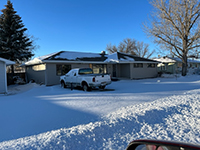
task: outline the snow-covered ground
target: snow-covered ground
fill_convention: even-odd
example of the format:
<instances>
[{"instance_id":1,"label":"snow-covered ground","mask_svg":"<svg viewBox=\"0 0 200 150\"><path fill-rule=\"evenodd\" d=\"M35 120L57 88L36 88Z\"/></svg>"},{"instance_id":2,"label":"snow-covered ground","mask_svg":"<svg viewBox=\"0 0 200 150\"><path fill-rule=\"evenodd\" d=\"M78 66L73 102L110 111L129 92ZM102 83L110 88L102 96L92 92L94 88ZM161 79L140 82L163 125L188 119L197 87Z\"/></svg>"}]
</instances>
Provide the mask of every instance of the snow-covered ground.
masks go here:
<instances>
[{"instance_id":1,"label":"snow-covered ground","mask_svg":"<svg viewBox=\"0 0 200 150\"><path fill-rule=\"evenodd\" d=\"M196 143L200 143L200 75L191 75L190 76L174 78L170 77L139 80L122 80L115 82L108 86L105 91L94 90L90 92L86 92L76 89L71 91L70 89L62 89L59 85L53 86L41 86L33 83L19 86L9 86L9 95L0 95L0 149L88 149L125 149L129 142L135 139L140 139L140 138L173 140Z\"/></svg>"}]
</instances>

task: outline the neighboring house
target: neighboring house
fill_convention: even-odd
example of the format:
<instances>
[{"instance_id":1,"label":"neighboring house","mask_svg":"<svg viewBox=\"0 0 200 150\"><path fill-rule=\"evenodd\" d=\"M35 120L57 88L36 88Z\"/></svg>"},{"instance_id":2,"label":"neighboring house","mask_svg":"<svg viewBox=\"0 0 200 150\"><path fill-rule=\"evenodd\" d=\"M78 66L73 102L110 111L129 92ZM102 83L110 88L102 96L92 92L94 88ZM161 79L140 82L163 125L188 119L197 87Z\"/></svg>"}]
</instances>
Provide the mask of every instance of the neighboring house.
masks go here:
<instances>
[{"instance_id":1,"label":"neighboring house","mask_svg":"<svg viewBox=\"0 0 200 150\"><path fill-rule=\"evenodd\" d=\"M182 60L179 58L175 58L164 56L166 57L162 57L157 59L153 59L153 60L158 61L160 62L157 67L158 67L158 71L174 74L175 73L180 73L182 68ZM200 61L198 60L189 58L187 61L188 61L188 69L199 69L200 67Z\"/></svg>"},{"instance_id":2,"label":"neighboring house","mask_svg":"<svg viewBox=\"0 0 200 150\"><path fill-rule=\"evenodd\" d=\"M117 52L113 54L108 55L104 53L89 53L81 52L63 51L55 53L36 58L32 60L25 63L26 68L27 82L33 80L38 83L43 83L46 85L50 85L59 84L59 80L60 76L66 74L70 69L75 68L92 68L94 73L109 73L113 77L121 78L136 79L156 77L157 75L157 67L158 62L136 56L126 54Z\"/></svg>"},{"instance_id":3,"label":"neighboring house","mask_svg":"<svg viewBox=\"0 0 200 150\"><path fill-rule=\"evenodd\" d=\"M15 64L15 62L2 58L0 58L0 93L7 93L7 79L6 66Z\"/></svg>"}]
</instances>

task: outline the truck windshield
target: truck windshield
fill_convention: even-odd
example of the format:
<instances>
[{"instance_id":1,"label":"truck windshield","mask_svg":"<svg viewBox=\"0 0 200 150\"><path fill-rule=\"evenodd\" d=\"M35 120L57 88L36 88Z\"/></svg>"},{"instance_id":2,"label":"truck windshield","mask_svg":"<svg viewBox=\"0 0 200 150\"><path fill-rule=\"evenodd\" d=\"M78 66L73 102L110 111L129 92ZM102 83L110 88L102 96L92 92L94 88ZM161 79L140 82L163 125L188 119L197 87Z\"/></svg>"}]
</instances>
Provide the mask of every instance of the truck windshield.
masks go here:
<instances>
[{"instance_id":1,"label":"truck windshield","mask_svg":"<svg viewBox=\"0 0 200 150\"><path fill-rule=\"evenodd\" d=\"M83 74L93 74L93 73L92 69L88 68L84 68L86 69L79 69L79 73L80 75Z\"/></svg>"}]
</instances>

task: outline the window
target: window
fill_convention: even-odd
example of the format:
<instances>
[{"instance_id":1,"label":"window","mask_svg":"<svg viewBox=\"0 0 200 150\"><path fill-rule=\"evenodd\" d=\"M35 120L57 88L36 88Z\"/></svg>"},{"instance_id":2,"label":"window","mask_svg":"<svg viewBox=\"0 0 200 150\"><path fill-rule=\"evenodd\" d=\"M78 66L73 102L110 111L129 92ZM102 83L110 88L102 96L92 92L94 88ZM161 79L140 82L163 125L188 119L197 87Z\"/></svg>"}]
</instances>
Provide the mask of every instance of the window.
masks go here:
<instances>
[{"instance_id":1,"label":"window","mask_svg":"<svg viewBox=\"0 0 200 150\"><path fill-rule=\"evenodd\" d=\"M94 74L100 74L107 73L107 68L106 70L107 66L108 65L100 64L96 65L98 64L93 64L92 67Z\"/></svg>"},{"instance_id":2,"label":"window","mask_svg":"<svg viewBox=\"0 0 200 150\"><path fill-rule=\"evenodd\" d=\"M134 63L134 68L143 68L143 64L141 63Z\"/></svg>"},{"instance_id":3,"label":"window","mask_svg":"<svg viewBox=\"0 0 200 150\"><path fill-rule=\"evenodd\" d=\"M64 75L70 71L71 69L71 65L56 65L56 75L61 76L59 75Z\"/></svg>"},{"instance_id":4,"label":"window","mask_svg":"<svg viewBox=\"0 0 200 150\"><path fill-rule=\"evenodd\" d=\"M31 68L35 71L42 71L46 69L46 66L43 64L39 65L35 65Z\"/></svg>"},{"instance_id":5,"label":"window","mask_svg":"<svg viewBox=\"0 0 200 150\"><path fill-rule=\"evenodd\" d=\"M79 70L79 74L92 74L93 72L91 68L87 68L85 69L81 69Z\"/></svg>"},{"instance_id":6,"label":"window","mask_svg":"<svg viewBox=\"0 0 200 150\"><path fill-rule=\"evenodd\" d=\"M155 64L147 64L147 67L150 68L155 68Z\"/></svg>"}]
</instances>

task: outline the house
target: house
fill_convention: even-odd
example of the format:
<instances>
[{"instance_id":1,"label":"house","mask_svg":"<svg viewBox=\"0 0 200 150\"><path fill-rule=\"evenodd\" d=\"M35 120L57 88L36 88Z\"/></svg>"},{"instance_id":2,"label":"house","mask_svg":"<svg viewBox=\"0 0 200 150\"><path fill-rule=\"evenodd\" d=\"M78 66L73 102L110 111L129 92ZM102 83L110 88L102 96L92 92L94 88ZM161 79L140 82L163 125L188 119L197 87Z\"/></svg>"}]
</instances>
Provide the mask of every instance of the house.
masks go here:
<instances>
[{"instance_id":1,"label":"house","mask_svg":"<svg viewBox=\"0 0 200 150\"><path fill-rule=\"evenodd\" d=\"M59 84L59 80L60 76L66 74L70 69L75 68L88 68L86 67L92 68L94 73L109 73L113 77L121 78L136 79L156 77L157 75L157 67L158 62L151 60L123 53L118 52L110 55L104 53L91 53L81 52L63 51L59 51L61 52L54 53L40 57L35 58L25 63L26 69L26 76L28 82L32 80L38 83L43 83L46 85L50 85Z\"/></svg>"},{"instance_id":2,"label":"house","mask_svg":"<svg viewBox=\"0 0 200 150\"><path fill-rule=\"evenodd\" d=\"M174 74L175 73L180 73L182 68L182 60L180 58L176 58L164 56L164 57L159 58L155 59L152 60L158 61L160 62L157 67L158 67L158 71ZM187 62L188 64L188 68L191 69L199 69L200 67L200 61L196 59L192 58L194 59L188 58Z\"/></svg>"},{"instance_id":3,"label":"house","mask_svg":"<svg viewBox=\"0 0 200 150\"><path fill-rule=\"evenodd\" d=\"M7 79L6 66L15 64L15 62L2 58L0 58L0 93L7 93Z\"/></svg>"}]
</instances>

